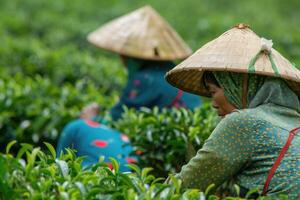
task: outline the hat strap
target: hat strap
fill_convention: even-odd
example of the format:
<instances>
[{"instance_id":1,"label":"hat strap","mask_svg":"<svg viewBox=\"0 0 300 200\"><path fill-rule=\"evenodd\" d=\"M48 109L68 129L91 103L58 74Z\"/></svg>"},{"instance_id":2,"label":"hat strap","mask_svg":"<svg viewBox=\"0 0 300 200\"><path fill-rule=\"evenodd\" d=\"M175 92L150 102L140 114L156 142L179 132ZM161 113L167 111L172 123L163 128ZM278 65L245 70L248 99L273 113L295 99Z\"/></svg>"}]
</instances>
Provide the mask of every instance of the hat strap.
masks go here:
<instances>
[{"instance_id":1,"label":"hat strap","mask_svg":"<svg viewBox=\"0 0 300 200\"><path fill-rule=\"evenodd\" d=\"M275 63L273 58L272 53L264 50L260 50L251 60L248 67L248 72L251 73L255 73L255 64L258 59L261 55L263 53L268 56L269 59L273 70L275 74L275 76L279 77L281 76Z\"/></svg>"},{"instance_id":2,"label":"hat strap","mask_svg":"<svg viewBox=\"0 0 300 200\"><path fill-rule=\"evenodd\" d=\"M242 99L242 107L244 110L247 106L248 89L248 74L243 74L243 84Z\"/></svg>"},{"instance_id":3,"label":"hat strap","mask_svg":"<svg viewBox=\"0 0 300 200\"><path fill-rule=\"evenodd\" d=\"M280 77L280 74L277 67L275 63L272 55L271 52L267 55L269 56L270 63L271 61L272 68L276 76Z\"/></svg>"}]
</instances>

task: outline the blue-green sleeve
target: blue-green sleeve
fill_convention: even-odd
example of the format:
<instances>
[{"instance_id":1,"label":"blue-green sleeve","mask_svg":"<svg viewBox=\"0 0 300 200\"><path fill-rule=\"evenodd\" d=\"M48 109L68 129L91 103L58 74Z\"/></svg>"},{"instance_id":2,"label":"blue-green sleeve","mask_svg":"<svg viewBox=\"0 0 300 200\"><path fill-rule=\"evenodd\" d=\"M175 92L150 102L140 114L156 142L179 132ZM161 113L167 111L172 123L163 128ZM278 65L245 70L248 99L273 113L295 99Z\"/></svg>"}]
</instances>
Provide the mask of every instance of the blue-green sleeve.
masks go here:
<instances>
[{"instance_id":1,"label":"blue-green sleeve","mask_svg":"<svg viewBox=\"0 0 300 200\"><path fill-rule=\"evenodd\" d=\"M74 148L75 135L78 130L78 125L79 121L77 119L76 121L70 122L70 123L66 125L61 134L58 142L56 151L57 153L58 158L59 156L61 153L61 152L65 151L65 148Z\"/></svg>"},{"instance_id":2,"label":"blue-green sleeve","mask_svg":"<svg viewBox=\"0 0 300 200\"><path fill-rule=\"evenodd\" d=\"M225 117L218 125L211 135L204 144L203 148L198 151L195 157L190 160L187 165L183 166L181 172L176 176L181 179L184 187L193 188L204 190L211 184L215 184L217 186L234 176L238 171L246 165L251 156L251 152L253 152L252 138L259 128L255 119L244 114L236 112Z\"/></svg>"},{"instance_id":3,"label":"blue-green sleeve","mask_svg":"<svg viewBox=\"0 0 300 200\"><path fill-rule=\"evenodd\" d=\"M157 82L154 76L152 76L151 72L147 73L144 73L140 72L129 78L127 85L123 91L123 92L120 98L120 101L112 108L111 113L113 119L115 120L121 117L123 110L123 106L126 106L132 108L138 109L142 107L151 107L155 106L155 101L159 98L159 94L157 86Z\"/></svg>"}]
</instances>

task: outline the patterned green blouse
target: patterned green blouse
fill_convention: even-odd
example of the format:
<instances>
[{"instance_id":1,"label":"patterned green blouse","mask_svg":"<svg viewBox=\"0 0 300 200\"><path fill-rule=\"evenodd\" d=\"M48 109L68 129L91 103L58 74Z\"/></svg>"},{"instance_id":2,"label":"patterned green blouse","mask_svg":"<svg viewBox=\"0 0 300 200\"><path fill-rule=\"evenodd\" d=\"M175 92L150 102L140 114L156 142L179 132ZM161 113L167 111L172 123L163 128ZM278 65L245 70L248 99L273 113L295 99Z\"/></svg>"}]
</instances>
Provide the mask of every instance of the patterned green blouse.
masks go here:
<instances>
[{"instance_id":1,"label":"patterned green blouse","mask_svg":"<svg viewBox=\"0 0 300 200\"><path fill-rule=\"evenodd\" d=\"M211 184L221 185L224 181L233 180L238 185L247 189L257 189L261 192L270 169L278 156L281 149L286 142L290 130L296 127L300 126L300 116L297 110L299 107L299 101L294 92L289 89L285 82L278 79L268 78L258 81L261 77L251 76L249 80L250 92L254 95L248 95L248 109L241 109L240 100L236 101L232 100L233 95L239 99L240 94L226 91L226 87L230 86L232 91L241 91L242 84L237 81L241 79L241 75L217 72L219 73L214 73L217 80L224 89L225 96L239 109L232 113L227 115L221 121L195 157L191 159L187 165L183 166L181 172L177 175L182 181L184 187L205 189ZM297 199L300 195L300 135L296 135L290 147L272 179L267 194L269 195L288 194L290 199ZM251 89L255 83L259 87Z\"/></svg>"}]
</instances>

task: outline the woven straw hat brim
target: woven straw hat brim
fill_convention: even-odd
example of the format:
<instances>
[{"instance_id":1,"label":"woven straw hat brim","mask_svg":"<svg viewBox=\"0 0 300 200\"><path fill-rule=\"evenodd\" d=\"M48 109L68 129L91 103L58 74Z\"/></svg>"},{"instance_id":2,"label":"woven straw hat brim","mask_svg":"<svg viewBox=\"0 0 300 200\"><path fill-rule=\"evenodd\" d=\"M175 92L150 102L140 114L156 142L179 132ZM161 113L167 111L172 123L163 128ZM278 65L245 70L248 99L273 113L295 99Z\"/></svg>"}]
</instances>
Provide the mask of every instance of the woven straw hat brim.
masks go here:
<instances>
[{"instance_id":1,"label":"woven straw hat brim","mask_svg":"<svg viewBox=\"0 0 300 200\"><path fill-rule=\"evenodd\" d=\"M95 31L89 34L87 38L89 42L96 46L122 55L144 59L153 60L174 60L187 58L193 52L178 34L172 28L154 9L149 6L145 6L124 16L118 18L104 25Z\"/></svg>"},{"instance_id":2,"label":"woven straw hat brim","mask_svg":"<svg viewBox=\"0 0 300 200\"><path fill-rule=\"evenodd\" d=\"M261 50L261 38L256 35L251 29L243 27L245 28L234 28L226 32L219 37L205 45L188 58L167 73L166 78L167 81L174 86L183 90L189 92L203 96L210 96L203 84L202 76L205 71L226 71L240 73L250 73L268 76L284 78L293 91L300 97L300 71L279 53L274 49L272 47L270 56L263 52L259 53ZM257 56L256 62L250 67L253 60ZM271 57L276 66L272 65L270 58Z\"/></svg>"}]
</instances>

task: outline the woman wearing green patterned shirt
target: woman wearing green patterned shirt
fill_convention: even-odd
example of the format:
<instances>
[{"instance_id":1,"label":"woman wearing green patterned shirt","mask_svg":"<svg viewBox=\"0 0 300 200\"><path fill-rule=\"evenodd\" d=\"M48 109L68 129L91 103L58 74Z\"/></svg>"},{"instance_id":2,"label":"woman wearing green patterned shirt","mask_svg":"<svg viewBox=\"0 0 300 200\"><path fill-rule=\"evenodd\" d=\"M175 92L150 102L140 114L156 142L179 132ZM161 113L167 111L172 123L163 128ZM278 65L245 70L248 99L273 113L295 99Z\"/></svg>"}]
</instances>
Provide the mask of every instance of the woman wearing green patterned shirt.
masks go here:
<instances>
[{"instance_id":1,"label":"woman wearing green patterned shirt","mask_svg":"<svg viewBox=\"0 0 300 200\"><path fill-rule=\"evenodd\" d=\"M177 66L167 74L167 80L172 84L184 90L202 95L211 97L213 106L218 112L222 119L195 157L188 162L177 176L181 180L184 187L197 188L204 190L211 184L218 186L227 181L233 182L239 186L244 194L251 189L257 189L258 193L273 196L284 194L288 195L289 199L296 199L300 197L300 134L297 135L298 129L294 129L300 126L299 102L300 90L300 72L272 47L272 42L258 37L248 26L241 24L224 33L218 38L200 48L197 52Z\"/></svg>"}]
</instances>

